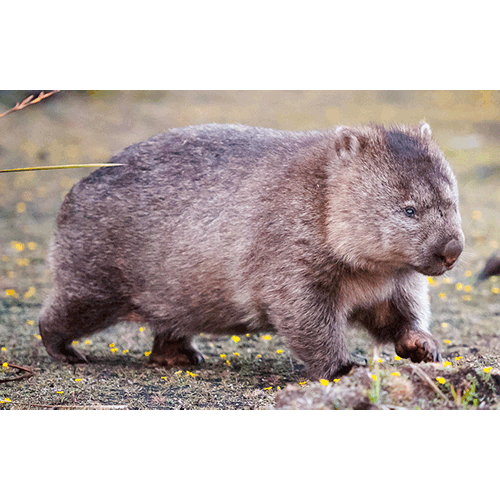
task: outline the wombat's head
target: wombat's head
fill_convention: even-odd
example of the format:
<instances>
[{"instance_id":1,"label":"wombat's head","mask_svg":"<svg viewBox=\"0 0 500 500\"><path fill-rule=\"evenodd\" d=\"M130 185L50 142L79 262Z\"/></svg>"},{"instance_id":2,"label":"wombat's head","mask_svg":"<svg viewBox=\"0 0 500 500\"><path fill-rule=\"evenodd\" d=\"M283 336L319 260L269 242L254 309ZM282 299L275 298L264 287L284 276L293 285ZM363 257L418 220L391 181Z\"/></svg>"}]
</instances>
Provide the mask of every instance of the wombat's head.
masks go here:
<instances>
[{"instance_id":1,"label":"wombat's head","mask_svg":"<svg viewBox=\"0 0 500 500\"><path fill-rule=\"evenodd\" d=\"M416 127L399 126L386 129L381 126L354 128L341 127L335 131L332 154L327 230L329 242L337 256L355 267L370 269L385 267L412 268L425 275L440 275L452 268L463 249L464 241L458 204L458 192L456 179L442 152L432 139L429 125L425 122Z\"/></svg>"}]
</instances>

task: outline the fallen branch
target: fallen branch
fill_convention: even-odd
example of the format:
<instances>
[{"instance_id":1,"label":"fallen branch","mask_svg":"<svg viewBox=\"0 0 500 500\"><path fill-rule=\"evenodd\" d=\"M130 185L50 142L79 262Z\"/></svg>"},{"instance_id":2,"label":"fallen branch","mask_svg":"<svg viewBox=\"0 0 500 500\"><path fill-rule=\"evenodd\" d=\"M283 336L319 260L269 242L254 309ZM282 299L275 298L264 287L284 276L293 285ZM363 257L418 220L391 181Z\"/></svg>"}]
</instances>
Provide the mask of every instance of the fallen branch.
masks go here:
<instances>
[{"instance_id":1,"label":"fallen branch","mask_svg":"<svg viewBox=\"0 0 500 500\"><path fill-rule=\"evenodd\" d=\"M11 378L3 379L0 380L0 383L3 383L17 381L33 377L34 373L28 368L8 363L10 368L14 368L21 371L25 371L26 373L20 376Z\"/></svg>"},{"instance_id":2,"label":"fallen branch","mask_svg":"<svg viewBox=\"0 0 500 500\"><path fill-rule=\"evenodd\" d=\"M43 90L35 100L34 95L29 96L20 103L16 103L16 105L11 109L4 112L0 114L0 118L1 118L9 114L22 109L30 105L37 103L46 98L56 93L60 92L60 90L54 90L46 94Z\"/></svg>"}]
</instances>

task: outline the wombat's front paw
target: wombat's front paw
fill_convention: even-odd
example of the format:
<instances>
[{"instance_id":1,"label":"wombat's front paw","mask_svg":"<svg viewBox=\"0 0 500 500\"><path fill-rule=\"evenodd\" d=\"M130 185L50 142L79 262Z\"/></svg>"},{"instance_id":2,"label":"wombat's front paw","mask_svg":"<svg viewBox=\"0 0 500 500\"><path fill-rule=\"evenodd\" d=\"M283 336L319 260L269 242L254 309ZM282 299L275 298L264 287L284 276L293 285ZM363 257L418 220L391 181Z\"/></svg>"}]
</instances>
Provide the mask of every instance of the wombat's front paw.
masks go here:
<instances>
[{"instance_id":1,"label":"wombat's front paw","mask_svg":"<svg viewBox=\"0 0 500 500\"><path fill-rule=\"evenodd\" d=\"M441 361L442 359L437 342L430 334L416 330L411 330L407 332L395 342L396 354L404 358L409 358L414 362L422 362L420 361L432 362Z\"/></svg>"}]
</instances>

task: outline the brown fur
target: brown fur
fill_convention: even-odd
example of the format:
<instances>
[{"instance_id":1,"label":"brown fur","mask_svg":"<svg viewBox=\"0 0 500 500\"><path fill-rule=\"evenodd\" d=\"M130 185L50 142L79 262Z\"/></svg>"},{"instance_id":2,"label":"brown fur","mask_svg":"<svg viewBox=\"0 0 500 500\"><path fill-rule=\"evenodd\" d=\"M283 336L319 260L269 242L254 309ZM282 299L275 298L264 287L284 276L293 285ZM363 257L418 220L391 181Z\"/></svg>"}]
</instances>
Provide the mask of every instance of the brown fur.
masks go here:
<instances>
[{"instance_id":1,"label":"brown fur","mask_svg":"<svg viewBox=\"0 0 500 500\"><path fill-rule=\"evenodd\" d=\"M51 251L55 287L45 302L40 319L40 333L50 356L71 363L86 359L71 346L71 341L124 320L149 322L156 336L151 357L154 363L170 366L200 362L202 358L190 341L200 331L216 333L275 330L307 366L309 378L333 378L348 371L354 363L345 345L345 328L352 322L362 323L379 342L394 342L397 353L415 361L436 360L439 356L437 344L428 331L430 311L425 275L439 275L452 267L463 248L456 180L441 151L432 140L427 123L416 127L397 126L387 129L379 125L312 132L287 132L232 125L209 125L175 129L128 148L110 160L125 165L97 170L74 186L63 202Z\"/></svg>"}]
</instances>

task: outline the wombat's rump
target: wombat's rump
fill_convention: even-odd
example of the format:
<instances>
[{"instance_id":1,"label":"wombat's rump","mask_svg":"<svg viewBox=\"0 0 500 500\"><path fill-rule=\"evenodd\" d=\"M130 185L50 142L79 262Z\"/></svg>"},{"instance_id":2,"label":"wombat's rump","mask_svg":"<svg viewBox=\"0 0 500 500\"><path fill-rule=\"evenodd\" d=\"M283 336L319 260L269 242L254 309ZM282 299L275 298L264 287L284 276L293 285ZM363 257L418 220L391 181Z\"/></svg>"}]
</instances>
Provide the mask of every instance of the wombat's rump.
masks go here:
<instances>
[{"instance_id":1,"label":"wombat's rump","mask_svg":"<svg viewBox=\"0 0 500 500\"><path fill-rule=\"evenodd\" d=\"M54 288L44 304L40 319L40 333L50 356L73 363L86 359L72 347L71 342L123 320L146 321L155 333L151 361L166 366L198 364L203 358L190 341L197 332L227 333L273 329L284 338L293 352L307 365L309 378L332 378L349 371L353 363L345 344L344 331L350 322L362 323L379 342L394 341L397 354L417 361L438 359L438 345L428 331L429 309L426 275L439 275L452 267L463 248L456 180L441 151L433 141L427 123L415 127L393 127L371 126L307 132L288 132L234 125L207 125L175 129L129 147L110 160L126 166L98 169L73 187L63 202L51 251Z\"/></svg>"}]
</instances>

